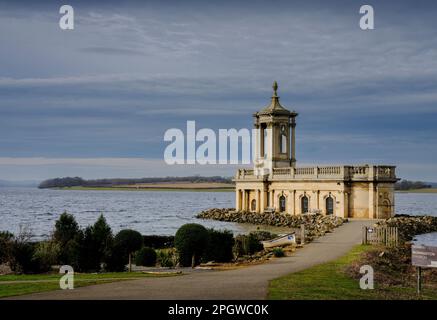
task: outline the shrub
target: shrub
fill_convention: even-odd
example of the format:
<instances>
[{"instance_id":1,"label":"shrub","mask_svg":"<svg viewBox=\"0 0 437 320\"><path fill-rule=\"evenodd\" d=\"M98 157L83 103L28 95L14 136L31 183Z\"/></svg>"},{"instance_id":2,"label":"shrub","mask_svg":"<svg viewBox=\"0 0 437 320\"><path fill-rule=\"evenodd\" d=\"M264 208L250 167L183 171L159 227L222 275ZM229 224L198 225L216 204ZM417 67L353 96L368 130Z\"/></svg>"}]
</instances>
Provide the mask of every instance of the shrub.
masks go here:
<instances>
[{"instance_id":1,"label":"shrub","mask_svg":"<svg viewBox=\"0 0 437 320\"><path fill-rule=\"evenodd\" d=\"M93 226L92 232L94 241L96 242L100 259L104 259L104 257L107 252L108 251L113 239L112 231L102 213Z\"/></svg>"},{"instance_id":2,"label":"shrub","mask_svg":"<svg viewBox=\"0 0 437 320\"><path fill-rule=\"evenodd\" d=\"M108 252L108 254L105 260L104 267L106 271L113 272L121 272L126 270L126 263L128 259L128 254L126 254L126 250L119 245L114 242L110 248Z\"/></svg>"},{"instance_id":3,"label":"shrub","mask_svg":"<svg viewBox=\"0 0 437 320\"><path fill-rule=\"evenodd\" d=\"M80 233L80 229L73 215L64 212L55 223L55 230L53 236L54 240L60 245L61 250L59 258L61 264L67 264L72 265L76 263L77 265L77 253L72 255L72 250L78 245L77 240L81 237Z\"/></svg>"},{"instance_id":4,"label":"shrub","mask_svg":"<svg viewBox=\"0 0 437 320\"><path fill-rule=\"evenodd\" d=\"M80 241L79 246L79 256L78 260L79 264L79 269L82 271L100 271L101 267L101 263L105 261L109 253L109 248L112 242L112 231L102 214L100 216L93 226L89 226L84 230L83 237Z\"/></svg>"},{"instance_id":5,"label":"shrub","mask_svg":"<svg viewBox=\"0 0 437 320\"><path fill-rule=\"evenodd\" d=\"M158 264L162 267L174 268L177 264L178 262L178 258L177 253L175 249L171 248L172 249L165 249L157 250L157 258Z\"/></svg>"},{"instance_id":6,"label":"shrub","mask_svg":"<svg viewBox=\"0 0 437 320\"><path fill-rule=\"evenodd\" d=\"M138 251L135 255L135 264L138 266L155 266L156 264L157 259L157 255L154 249L148 247L144 247Z\"/></svg>"},{"instance_id":7,"label":"shrub","mask_svg":"<svg viewBox=\"0 0 437 320\"><path fill-rule=\"evenodd\" d=\"M179 261L182 266L193 266L193 261L195 265L199 263L203 253L208 239L208 232L206 228L201 225L197 224L185 224L178 229L175 236L175 246L178 251L179 255Z\"/></svg>"},{"instance_id":8,"label":"shrub","mask_svg":"<svg viewBox=\"0 0 437 320\"><path fill-rule=\"evenodd\" d=\"M84 241L84 231L79 230L75 237L67 242L63 248L61 245L61 251L59 260L60 264L65 264L70 265L77 271L81 271L83 264L83 257L84 251L83 253Z\"/></svg>"},{"instance_id":9,"label":"shrub","mask_svg":"<svg viewBox=\"0 0 437 320\"><path fill-rule=\"evenodd\" d=\"M143 238L141 234L134 230L126 229L120 231L116 236L114 240L116 244L119 249L124 250L124 255L128 254L127 255L129 259L129 271L131 271L131 259L132 253L138 250L142 247L143 243Z\"/></svg>"},{"instance_id":10,"label":"shrub","mask_svg":"<svg viewBox=\"0 0 437 320\"><path fill-rule=\"evenodd\" d=\"M32 235L27 225L20 225L20 230L17 236L13 238L10 249L10 254L9 263L12 270L17 273L37 273L41 270L39 262L34 256L36 244L31 242Z\"/></svg>"},{"instance_id":11,"label":"shrub","mask_svg":"<svg viewBox=\"0 0 437 320\"><path fill-rule=\"evenodd\" d=\"M221 231L217 231L213 229L208 229L208 239L204 255L201 259L205 262L211 261L222 262L230 262L233 258L233 254L232 250L234 243L233 233L227 230Z\"/></svg>"},{"instance_id":12,"label":"shrub","mask_svg":"<svg viewBox=\"0 0 437 320\"><path fill-rule=\"evenodd\" d=\"M247 238L246 245L246 249L248 254L253 254L259 251L263 250L263 246L261 242L260 237L255 233L250 233Z\"/></svg>"},{"instance_id":13,"label":"shrub","mask_svg":"<svg viewBox=\"0 0 437 320\"><path fill-rule=\"evenodd\" d=\"M12 248L14 235L11 233L7 231L3 231L1 232L0 233L0 264L5 263L9 261L11 257L11 250Z\"/></svg>"},{"instance_id":14,"label":"shrub","mask_svg":"<svg viewBox=\"0 0 437 320\"><path fill-rule=\"evenodd\" d=\"M59 244L53 241L45 241L37 244L33 255L33 259L39 263L39 269L42 271L47 271L51 270L51 266L57 264L60 252L60 248Z\"/></svg>"},{"instance_id":15,"label":"shrub","mask_svg":"<svg viewBox=\"0 0 437 320\"><path fill-rule=\"evenodd\" d=\"M83 236L78 240L77 245L78 245L77 250L78 255L77 260L77 265L78 271L84 272L99 271L100 269L101 258L99 254L99 247L97 242L94 237L93 230L92 226L88 226L82 233Z\"/></svg>"},{"instance_id":16,"label":"shrub","mask_svg":"<svg viewBox=\"0 0 437 320\"><path fill-rule=\"evenodd\" d=\"M263 232L252 232L247 235L239 235L235 238L235 242L233 250L235 255L237 258L244 255L252 255L255 253L263 250L263 246L261 241L268 240L264 237L267 235Z\"/></svg>"},{"instance_id":17,"label":"shrub","mask_svg":"<svg viewBox=\"0 0 437 320\"><path fill-rule=\"evenodd\" d=\"M285 254L282 248L274 248L272 251L275 257L284 257L285 255Z\"/></svg>"},{"instance_id":18,"label":"shrub","mask_svg":"<svg viewBox=\"0 0 437 320\"><path fill-rule=\"evenodd\" d=\"M79 226L76 221L73 215L64 212L55 223L54 239L60 243L64 244L73 239L79 231Z\"/></svg>"},{"instance_id":19,"label":"shrub","mask_svg":"<svg viewBox=\"0 0 437 320\"><path fill-rule=\"evenodd\" d=\"M22 273L26 274L31 273L36 273L40 272L40 266L38 260L34 258L35 248L35 244L27 242L14 241L11 252L12 260L11 258L10 265L11 269L16 273Z\"/></svg>"},{"instance_id":20,"label":"shrub","mask_svg":"<svg viewBox=\"0 0 437 320\"><path fill-rule=\"evenodd\" d=\"M277 237L277 235L267 231L254 231L250 233L251 235L260 241L264 241L273 239Z\"/></svg>"}]
</instances>

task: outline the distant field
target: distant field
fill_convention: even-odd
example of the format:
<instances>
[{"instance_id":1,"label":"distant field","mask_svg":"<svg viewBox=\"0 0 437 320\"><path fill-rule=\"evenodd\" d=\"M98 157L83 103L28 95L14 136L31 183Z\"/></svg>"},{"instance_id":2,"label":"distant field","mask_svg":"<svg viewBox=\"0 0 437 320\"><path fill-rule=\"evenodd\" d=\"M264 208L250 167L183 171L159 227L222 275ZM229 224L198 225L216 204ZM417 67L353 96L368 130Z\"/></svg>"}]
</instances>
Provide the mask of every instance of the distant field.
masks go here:
<instances>
[{"instance_id":1,"label":"distant field","mask_svg":"<svg viewBox=\"0 0 437 320\"><path fill-rule=\"evenodd\" d=\"M396 192L403 193L437 193L437 188L424 188L422 189L401 190L396 190Z\"/></svg>"},{"instance_id":2,"label":"distant field","mask_svg":"<svg viewBox=\"0 0 437 320\"><path fill-rule=\"evenodd\" d=\"M226 183L210 183L204 182L200 183L184 182L167 182L165 183L146 183L127 185L122 185L111 187L112 186L106 187L64 187L59 189L76 190L110 190L145 191L229 191L227 192L235 190L235 185Z\"/></svg>"}]
</instances>

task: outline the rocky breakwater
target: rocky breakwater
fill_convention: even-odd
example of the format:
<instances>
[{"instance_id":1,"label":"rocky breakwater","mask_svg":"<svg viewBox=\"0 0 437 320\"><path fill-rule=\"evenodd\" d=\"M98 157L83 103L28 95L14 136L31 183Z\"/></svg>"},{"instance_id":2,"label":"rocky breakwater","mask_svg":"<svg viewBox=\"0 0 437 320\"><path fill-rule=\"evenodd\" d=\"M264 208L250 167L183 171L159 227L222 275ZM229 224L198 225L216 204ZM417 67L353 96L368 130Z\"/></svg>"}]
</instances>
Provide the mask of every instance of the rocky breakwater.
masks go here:
<instances>
[{"instance_id":1,"label":"rocky breakwater","mask_svg":"<svg viewBox=\"0 0 437 320\"><path fill-rule=\"evenodd\" d=\"M378 222L374 225L384 227L384 226L391 227L397 227L399 232L399 236L401 241L411 241L416 235L428 233L437 231L437 217L431 216L419 216L397 215L397 216Z\"/></svg>"},{"instance_id":2,"label":"rocky breakwater","mask_svg":"<svg viewBox=\"0 0 437 320\"><path fill-rule=\"evenodd\" d=\"M340 217L317 214L291 215L286 214L274 213L237 212L231 208L215 208L203 211L198 214L197 218L239 223L247 223L261 225L266 225L280 227L289 227L294 229L299 228L303 225L305 226L305 240L309 241L315 238L323 235L328 232L332 232L336 228L348 220Z\"/></svg>"}]
</instances>

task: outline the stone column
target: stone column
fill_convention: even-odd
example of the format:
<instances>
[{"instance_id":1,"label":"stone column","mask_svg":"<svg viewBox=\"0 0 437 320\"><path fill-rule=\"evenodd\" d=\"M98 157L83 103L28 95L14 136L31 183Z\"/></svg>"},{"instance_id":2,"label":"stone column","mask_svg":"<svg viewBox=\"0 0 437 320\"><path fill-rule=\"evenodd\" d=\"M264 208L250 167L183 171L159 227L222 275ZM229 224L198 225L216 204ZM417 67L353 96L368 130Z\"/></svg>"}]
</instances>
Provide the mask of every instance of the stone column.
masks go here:
<instances>
[{"instance_id":1,"label":"stone column","mask_svg":"<svg viewBox=\"0 0 437 320\"><path fill-rule=\"evenodd\" d=\"M344 196L343 213L343 217L346 218L349 216L349 197L350 193L346 192L344 192Z\"/></svg>"},{"instance_id":2,"label":"stone column","mask_svg":"<svg viewBox=\"0 0 437 320\"><path fill-rule=\"evenodd\" d=\"M315 191L310 192L310 200L309 209L311 213L313 209L314 210L318 209L318 200L319 202L318 196L318 192L317 190Z\"/></svg>"},{"instance_id":3,"label":"stone column","mask_svg":"<svg viewBox=\"0 0 437 320\"><path fill-rule=\"evenodd\" d=\"M265 138L264 140L265 131L264 126L260 126L259 132L260 136L260 148L259 152L260 158L264 158L265 150Z\"/></svg>"},{"instance_id":4,"label":"stone column","mask_svg":"<svg viewBox=\"0 0 437 320\"><path fill-rule=\"evenodd\" d=\"M236 200L235 205L236 211L241 211L241 198L240 193L241 193L239 189L236 189Z\"/></svg>"},{"instance_id":5,"label":"stone column","mask_svg":"<svg viewBox=\"0 0 437 320\"><path fill-rule=\"evenodd\" d=\"M371 182L369 184L369 203L368 201L369 214L368 218L371 219L376 218L375 211L375 199L374 184L375 183Z\"/></svg>"},{"instance_id":6,"label":"stone column","mask_svg":"<svg viewBox=\"0 0 437 320\"><path fill-rule=\"evenodd\" d=\"M291 138L292 142L291 157L291 166L294 167L296 166L296 151L295 153L296 137L295 131L296 123L294 117L292 120L291 126L292 130L292 134Z\"/></svg>"},{"instance_id":7,"label":"stone column","mask_svg":"<svg viewBox=\"0 0 437 320\"><path fill-rule=\"evenodd\" d=\"M322 208L321 204L320 191L321 190L317 190L316 193L317 201L317 205L316 209L318 209L318 210Z\"/></svg>"},{"instance_id":8,"label":"stone column","mask_svg":"<svg viewBox=\"0 0 437 320\"><path fill-rule=\"evenodd\" d=\"M337 207L337 203L336 205L337 200L335 200L334 206L335 205L334 214L337 216L344 218L346 218L348 214L347 211L348 202L346 197L348 197L347 193L343 191L338 191L338 194L336 198L338 198L339 203L340 202L338 206L338 210L335 210Z\"/></svg>"},{"instance_id":9,"label":"stone column","mask_svg":"<svg viewBox=\"0 0 437 320\"><path fill-rule=\"evenodd\" d=\"M242 211L247 211L247 201L246 190L243 189L242 192Z\"/></svg>"},{"instance_id":10,"label":"stone column","mask_svg":"<svg viewBox=\"0 0 437 320\"><path fill-rule=\"evenodd\" d=\"M274 199L274 190L271 190L269 193L269 204L271 208L275 208Z\"/></svg>"},{"instance_id":11,"label":"stone column","mask_svg":"<svg viewBox=\"0 0 437 320\"><path fill-rule=\"evenodd\" d=\"M295 214L294 205L294 190L290 191L288 191L287 212L288 214L293 215Z\"/></svg>"},{"instance_id":12,"label":"stone column","mask_svg":"<svg viewBox=\"0 0 437 320\"><path fill-rule=\"evenodd\" d=\"M261 213L264 212L266 200L266 193L264 189L265 188L261 189L260 202L260 211Z\"/></svg>"}]
</instances>

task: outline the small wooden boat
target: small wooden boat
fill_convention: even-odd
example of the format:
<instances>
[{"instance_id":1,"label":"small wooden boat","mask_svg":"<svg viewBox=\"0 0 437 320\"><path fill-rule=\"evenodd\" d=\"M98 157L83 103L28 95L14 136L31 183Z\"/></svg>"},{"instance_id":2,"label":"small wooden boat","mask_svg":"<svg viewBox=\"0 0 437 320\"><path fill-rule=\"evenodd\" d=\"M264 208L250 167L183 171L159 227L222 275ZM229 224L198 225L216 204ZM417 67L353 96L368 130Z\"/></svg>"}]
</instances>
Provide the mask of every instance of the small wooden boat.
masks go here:
<instances>
[{"instance_id":1,"label":"small wooden boat","mask_svg":"<svg viewBox=\"0 0 437 320\"><path fill-rule=\"evenodd\" d=\"M290 233L288 234L283 234L274 239L266 241L262 241L262 243L265 249L270 248L284 246L295 244L296 244L296 238L295 233Z\"/></svg>"}]
</instances>

